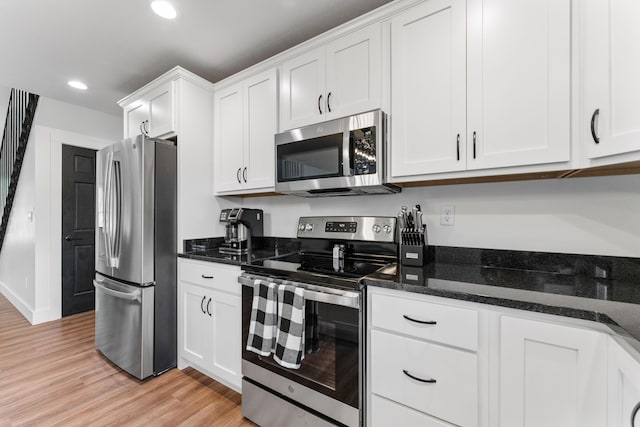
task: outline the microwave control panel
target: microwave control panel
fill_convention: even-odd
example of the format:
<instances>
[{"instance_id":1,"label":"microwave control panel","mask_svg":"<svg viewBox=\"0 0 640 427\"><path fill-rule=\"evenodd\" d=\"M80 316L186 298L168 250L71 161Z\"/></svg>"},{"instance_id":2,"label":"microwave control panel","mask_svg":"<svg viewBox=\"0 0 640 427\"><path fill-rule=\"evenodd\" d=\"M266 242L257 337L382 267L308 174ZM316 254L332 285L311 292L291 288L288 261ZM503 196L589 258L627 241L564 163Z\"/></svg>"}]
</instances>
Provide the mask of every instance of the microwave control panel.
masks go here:
<instances>
[{"instance_id":1,"label":"microwave control panel","mask_svg":"<svg viewBox=\"0 0 640 427\"><path fill-rule=\"evenodd\" d=\"M350 131L350 135L352 150L352 169L354 175L364 175L377 173L376 131L376 126L369 127Z\"/></svg>"}]
</instances>

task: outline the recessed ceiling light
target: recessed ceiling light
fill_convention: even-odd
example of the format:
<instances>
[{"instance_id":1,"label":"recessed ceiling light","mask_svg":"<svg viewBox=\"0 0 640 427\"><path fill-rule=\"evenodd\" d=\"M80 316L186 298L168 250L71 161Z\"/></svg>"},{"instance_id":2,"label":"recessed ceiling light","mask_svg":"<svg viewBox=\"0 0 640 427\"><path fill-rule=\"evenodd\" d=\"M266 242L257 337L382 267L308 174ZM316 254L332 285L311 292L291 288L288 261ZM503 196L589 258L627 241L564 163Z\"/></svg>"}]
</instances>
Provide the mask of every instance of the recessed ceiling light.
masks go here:
<instances>
[{"instance_id":1,"label":"recessed ceiling light","mask_svg":"<svg viewBox=\"0 0 640 427\"><path fill-rule=\"evenodd\" d=\"M86 90L88 87L83 83L79 81L71 80L72 81L68 81L68 85L76 89L82 90Z\"/></svg>"},{"instance_id":2,"label":"recessed ceiling light","mask_svg":"<svg viewBox=\"0 0 640 427\"><path fill-rule=\"evenodd\" d=\"M172 19L176 18L177 14L175 9L168 1L160 0L156 0L151 2L151 7L154 12L160 16L166 19Z\"/></svg>"}]
</instances>

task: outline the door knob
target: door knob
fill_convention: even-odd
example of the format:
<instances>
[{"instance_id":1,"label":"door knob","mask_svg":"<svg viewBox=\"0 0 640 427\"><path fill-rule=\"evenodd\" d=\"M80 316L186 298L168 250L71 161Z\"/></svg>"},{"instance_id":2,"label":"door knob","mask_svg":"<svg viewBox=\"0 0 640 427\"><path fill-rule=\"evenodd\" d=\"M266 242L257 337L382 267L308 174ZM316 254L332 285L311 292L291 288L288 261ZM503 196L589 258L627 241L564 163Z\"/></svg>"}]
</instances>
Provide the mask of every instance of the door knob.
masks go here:
<instances>
[{"instance_id":1,"label":"door knob","mask_svg":"<svg viewBox=\"0 0 640 427\"><path fill-rule=\"evenodd\" d=\"M75 239L68 235L64 237L65 241L70 241L75 240Z\"/></svg>"}]
</instances>

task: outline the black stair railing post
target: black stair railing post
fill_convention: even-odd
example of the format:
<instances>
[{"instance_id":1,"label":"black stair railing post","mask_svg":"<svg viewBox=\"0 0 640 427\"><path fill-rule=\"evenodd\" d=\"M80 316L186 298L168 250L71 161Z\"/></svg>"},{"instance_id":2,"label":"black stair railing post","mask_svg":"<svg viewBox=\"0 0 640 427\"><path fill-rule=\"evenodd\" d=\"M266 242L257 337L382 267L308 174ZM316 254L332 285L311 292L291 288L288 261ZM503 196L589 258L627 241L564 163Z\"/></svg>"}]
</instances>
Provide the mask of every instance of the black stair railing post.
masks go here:
<instances>
[{"instance_id":1,"label":"black stair railing post","mask_svg":"<svg viewBox=\"0 0 640 427\"><path fill-rule=\"evenodd\" d=\"M3 245L19 177L39 97L38 95L16 89L11 89L4 128L0 148L0 210L2 217L0 224L0 252Z\"/></svg>"}]
</instances>

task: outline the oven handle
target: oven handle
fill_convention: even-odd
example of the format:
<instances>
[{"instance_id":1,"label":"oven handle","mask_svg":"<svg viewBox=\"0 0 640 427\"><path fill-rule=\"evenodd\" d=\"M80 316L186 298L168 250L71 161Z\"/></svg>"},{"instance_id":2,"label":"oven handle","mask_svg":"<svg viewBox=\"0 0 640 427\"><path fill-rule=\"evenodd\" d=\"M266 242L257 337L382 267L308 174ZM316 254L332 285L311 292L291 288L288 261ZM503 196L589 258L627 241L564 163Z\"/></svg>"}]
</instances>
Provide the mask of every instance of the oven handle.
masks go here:
<instances>
[{"instance_id":1,"label":"oven handle","mask_svg":"<svg viewBox=\"0 0 640 427\"><path fill-rule=\"evenodd\" d=\"M305 299L322 303L326 303L341 306L358 309L360 308L360 293L356 292L344 291L337 289L297 282L290 281L263 276L257 276L245 273L242 273L238 279L239 283L246 286L253 286L256 280L263 280L270 283L285 284L300 287L305 289Z\"/></svg>"}]
</instances>

